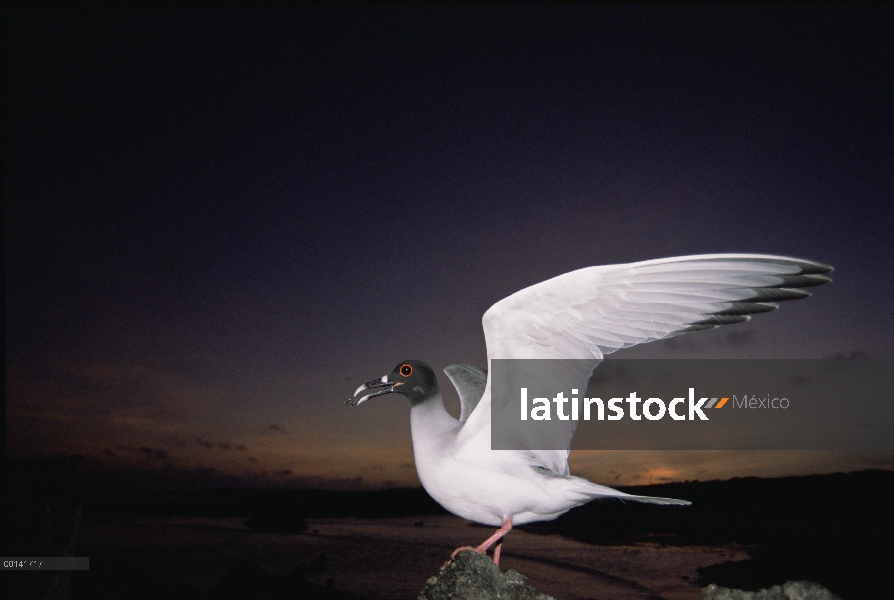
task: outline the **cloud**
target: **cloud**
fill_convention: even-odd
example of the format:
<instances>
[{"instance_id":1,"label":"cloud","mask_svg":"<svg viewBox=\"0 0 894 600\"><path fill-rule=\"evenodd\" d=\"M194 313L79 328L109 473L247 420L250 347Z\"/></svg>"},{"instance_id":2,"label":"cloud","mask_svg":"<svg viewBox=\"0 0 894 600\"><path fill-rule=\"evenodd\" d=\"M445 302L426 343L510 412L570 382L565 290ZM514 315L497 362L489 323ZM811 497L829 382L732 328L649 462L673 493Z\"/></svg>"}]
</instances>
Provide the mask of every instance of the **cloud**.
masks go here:
<instances>
[{"instance_id":1,"label":"cloud","mask_svg":"<svg viewBox=\"0 0 894 600\"><path fill-rule=\"evenodd\" d=\"M230 471L205 465L190 467L177 466L173 461L158 460L156 448L144 447L153 452L154 459L125 462L102 460L100 456L84 458L73 473L72 484L76 489L93 493L117 494L149 490L232 489L260 488L269 489L301 488L306 489L326 489L352 491L379 489L393 485L380 480L366 481L361 477L338 476L332 477L296 474L291 469L266 471L253 469L253 465L242 471ZM141 456L145 454L139 447L131 447L131 451Z\"/></svg>"},{"instance_id":2,"label":"cloud","mask_svg":"<svg viewBox=\"0 0 894 600\"><path fill-rule=\"evenodd\" d=\"M145 446L141 446L138 450L149 458L156 459L164 460L168 460L169 458L168 454L163 450L159 449L155 449Z\"/></svg>"},{"instance_id":3,"label":"cloud","mask_svg":"<svg viewBox=\"0 0 894 600\"><path fill-rule=\"evenodd\" d=\"M120 441L136 445L183 449L188 454L196 451L196 446L210 448L217 445L220 434L211 432L229 429L233 423L245 424L244 406L234 404L235 391L228 384L196 370L185 356L162 360L128 360L122 356L112 360L80 361L48 355L33 363L14 363L8 370L8 417L13 422L8 428L8 449L21 455L79 451L99 456L105 447L114 450L121 459L123 454L114 445ZM198 429L210 438L193 437ZM231 440L221 441L233 448ZM262 420L255 427L264 427Z\"/></svg>"},{"instance_id":4,"label":"cloud","mask_svg":"<svg viewBox=\"0 0 894 600\"><path fill-rule=\"evenodd\" d=\"M285 430L280 426L276 424L272 424L267 427L264 429L271 431L279 432L281 433L285 433Z\"/></svg>"},{"instance_id":5,"label":"cloud","mask_svg":"<svg viewBox=\"0 0 894 600\"><path fill-rule=\"evenodd\" d=\"M230 442L225 442L221 441L213 442L205 440L200 437L195 437L196 444L207 449L215 448L215 447L225 451L235 448L237 450L242 451L246 451L246 446L241 444L235 445Z\"/></svg>"},{"instance_id":6,"label":"cloud","mask_svg":"<svg viewBox=\"0 0 894 600\"><path fill-rule=\"evenodd\" d=\"M869 352L863 351L853 351L848 353L842 352L838 352L833 354L828 358L835 359L866 359L870 358Z\"/></svg>"},{"instance_id":7,"label":"cloud","mask_svg":"<svg viewBox=\"0 0 894 600\"><path fill-rule=\"evenodd\" d=\"M166 451L162 449L158 449L146 446L139 446L139 447L123 444L119 444L114 449L122 452L134 454L137 453L142 454L144 458L155 460L162 460L166 461L170 459L170 457ZM107 449L102 452L103 456L116 457L115 453L109 449Z\"/></svg>"}]
</instances>

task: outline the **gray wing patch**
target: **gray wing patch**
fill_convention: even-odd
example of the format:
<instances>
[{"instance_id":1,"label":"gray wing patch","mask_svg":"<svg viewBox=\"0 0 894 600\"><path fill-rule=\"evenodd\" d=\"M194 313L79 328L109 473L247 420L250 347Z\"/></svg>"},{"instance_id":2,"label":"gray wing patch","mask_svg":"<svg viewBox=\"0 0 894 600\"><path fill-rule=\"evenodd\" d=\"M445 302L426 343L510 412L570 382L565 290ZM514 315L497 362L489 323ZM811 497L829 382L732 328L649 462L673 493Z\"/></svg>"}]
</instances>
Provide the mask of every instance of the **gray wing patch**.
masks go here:
<instances>
[{"instance_id":1,"label":"gray wing patch","mask_svg":"<svg viewBox=\"0 0 894 600\"><path fill-rule=\"evenodd\" d=\"M481 399L483 395L487 380L487 371L468 364L453 364L443 370L457 390L461 403L461 415L459 420L462 424L467 420Z\"/></svg>"}]
</instances>

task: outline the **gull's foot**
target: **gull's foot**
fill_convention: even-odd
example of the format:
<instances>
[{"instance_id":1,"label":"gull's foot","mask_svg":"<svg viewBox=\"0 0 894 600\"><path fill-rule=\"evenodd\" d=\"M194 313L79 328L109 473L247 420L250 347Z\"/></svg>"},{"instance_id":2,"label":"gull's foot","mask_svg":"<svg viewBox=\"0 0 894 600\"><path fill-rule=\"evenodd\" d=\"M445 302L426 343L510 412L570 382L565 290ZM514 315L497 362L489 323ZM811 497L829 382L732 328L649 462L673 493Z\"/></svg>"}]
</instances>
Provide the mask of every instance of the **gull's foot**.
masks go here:
<instances>
[{"instance_id":1,"label":"gull's foot","mask_svg":"<svg viewBox=\"0 0 894 600\"><path fill-rule=\"evenodd\" d=\"M493 535L477 547L464 546L456 549L451 555L451 560L460 552L466 550L485 555L490 547L496 545L493 560L496 565L499 566L500 553L501 549L502 541L505 536L513 527L511 517L506 517L501 528L496 531Z\"/></svg>"},{"instance_id":2,"label":"gull's foot","mask_svg":"<svg viewBox=\"0 0 894 600\"><path fill-rule=\"evenodd\" d=\"M469 551L484 555L486 555L486 549L482 549L479 547L464 546L458 548L452 552L449 559L442 565L441 569L443 569L453 562L457 554L463 551Z\"/></svg>"}]
</instances>

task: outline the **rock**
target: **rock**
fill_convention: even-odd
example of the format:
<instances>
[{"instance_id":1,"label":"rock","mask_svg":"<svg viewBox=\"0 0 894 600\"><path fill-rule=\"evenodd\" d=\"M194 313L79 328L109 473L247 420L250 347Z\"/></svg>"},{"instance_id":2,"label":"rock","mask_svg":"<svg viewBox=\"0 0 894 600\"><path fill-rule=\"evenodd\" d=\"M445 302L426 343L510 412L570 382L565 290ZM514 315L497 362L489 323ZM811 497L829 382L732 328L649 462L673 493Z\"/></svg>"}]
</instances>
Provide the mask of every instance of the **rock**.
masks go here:
<instances>
[{"instance_id":1,"label":"rock","mask_svg":"<svg viewBox=\"0 0 894 600\"><path fill-rule=\"evenodd\" d=\"M540 593L532 587L525 585L526 577L511 569L503 572L495 565L490 557L467 551L458 554L454 560L443 567L438 574L428 579L419 596L419 600L451 600L455 599L470 600L555 600L549 596Z\"/></svg>"},{"instance_id":2,"label":"rock","mask_svg":"<svg viewBox=\"0 0 894 600\"><path fill-rule=\"evenodd\" d=\"M721 587L713 584L702 589L702 600L841 600L840 598L818 583L807 581L789 581L784 584L753 592Z\"/></svg>"}]
</instances>

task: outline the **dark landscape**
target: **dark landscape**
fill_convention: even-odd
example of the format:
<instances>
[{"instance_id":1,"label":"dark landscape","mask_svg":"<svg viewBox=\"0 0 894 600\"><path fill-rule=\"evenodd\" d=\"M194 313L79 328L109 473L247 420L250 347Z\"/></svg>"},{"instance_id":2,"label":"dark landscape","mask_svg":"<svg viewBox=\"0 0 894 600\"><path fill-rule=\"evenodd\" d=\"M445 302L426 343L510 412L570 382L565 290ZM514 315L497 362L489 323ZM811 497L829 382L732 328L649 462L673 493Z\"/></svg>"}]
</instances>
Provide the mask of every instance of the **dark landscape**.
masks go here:
<instances>
[{"instance_id":1,"label":"dark landscape","mask_svg":"<svg viewBox=\"0 0 894 600\"><path fill-rule=\"evenodd\" d=\"M306 598L341 598L358 597L338 590L330 579L323 584L313 583L327 568L327 555L293 564L290 574L276 573L240 555L238 544L253 540L279 539L287 535L315 536L318 532L307 520L381 520L386 524L402 518L417 518L413 526L426 528L426 519L438 518L457 523L420 488L355 492L285 489L255 489L152 491L98 494L78 486L78 457L12 462L7 467L7 510L4 538L6 556L77 555L84 528L98 530L109 524L131 526L134 537L151 527L177 524L191 531L175 552L191 553L190 542L228 522L243 530L242 541L227 551L232 563L210 590L202 590L169 573L155 571L138 555L127 554L129 538L121 537L101 554L90 554L90 571L73 571L68 581L54 581L62 575L50 573L4 573L21 598L46 597L47 586L68 586L71 598ZM689 482L622 488L630 493L691 499L693 506L680 509L614 501L594 502L573 510L555 521L524 526L521 530L544 535L553 534L599 546L685 547L690 546L733 547L744 549L751 559L726 562L698 569L698 586L713 584L753 591L799 578L819 582L846 600L873 597L891 588L891 573L882 562L894 552L890 499L894 493L894 471L870 471L767 479L751 477L723 481ZM512 553L511 535L506 556Z\"/></svg>"}]
</instances>

